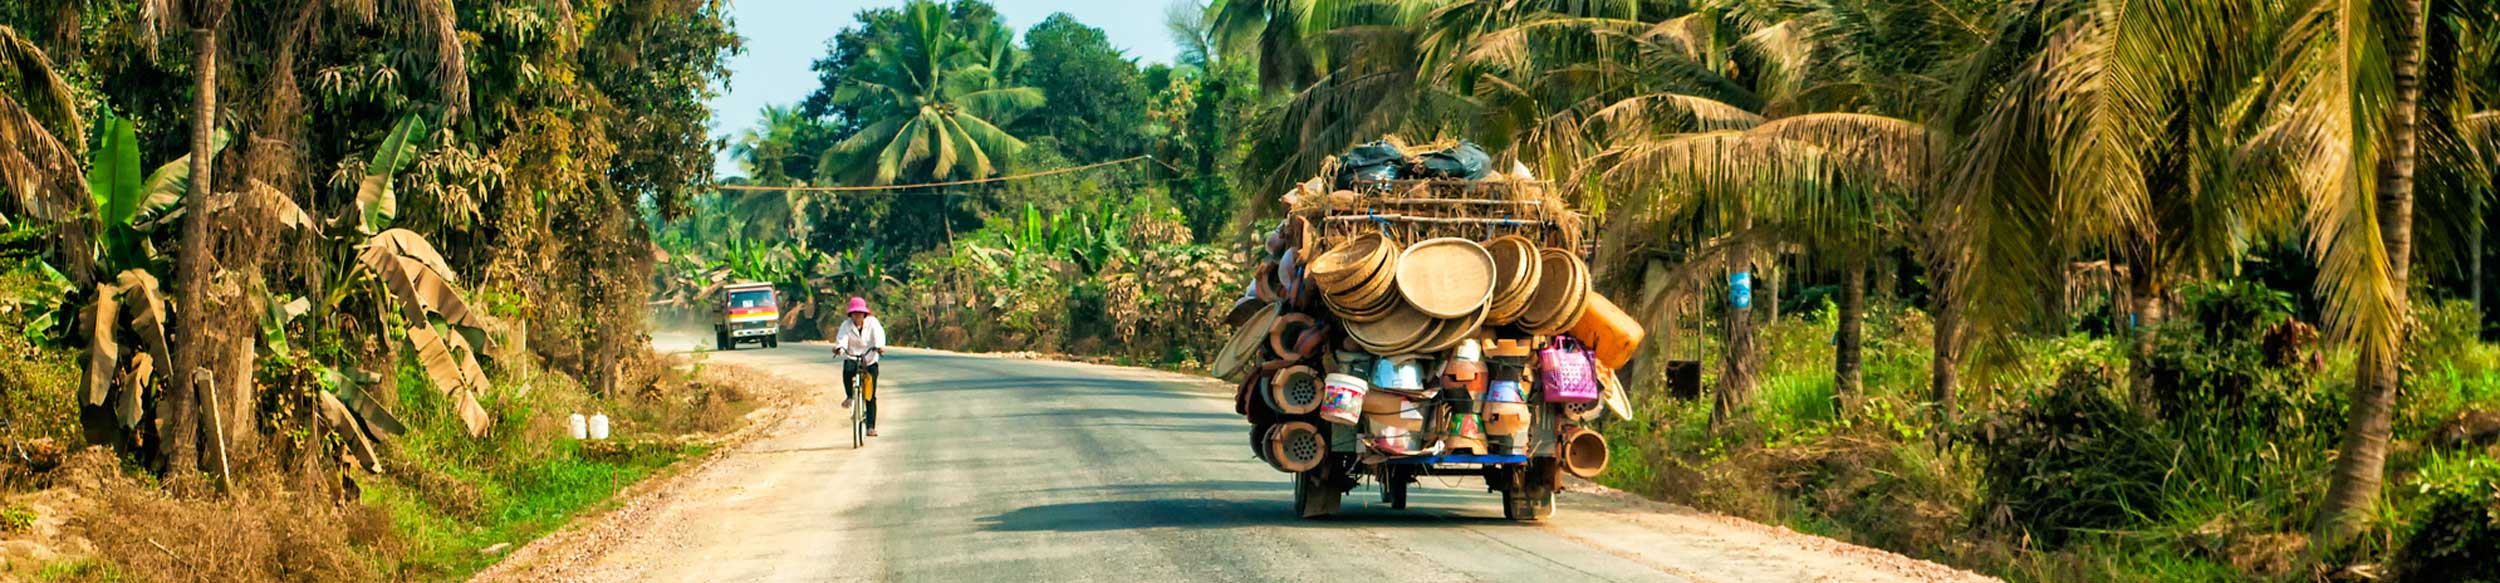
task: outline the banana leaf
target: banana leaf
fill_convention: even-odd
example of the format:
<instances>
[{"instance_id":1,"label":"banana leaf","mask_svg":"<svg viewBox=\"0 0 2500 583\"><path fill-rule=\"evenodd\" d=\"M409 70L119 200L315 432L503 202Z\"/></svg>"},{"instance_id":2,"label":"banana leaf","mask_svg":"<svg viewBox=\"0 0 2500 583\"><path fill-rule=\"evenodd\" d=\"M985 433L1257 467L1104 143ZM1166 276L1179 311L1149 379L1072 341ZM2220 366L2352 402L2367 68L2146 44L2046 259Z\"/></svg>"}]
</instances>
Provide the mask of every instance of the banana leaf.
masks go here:
<instances>
[{"instance_id":1,"label":"banana leaf","mask_svg":"<svg viewBox=\"0 0 2500 583\"><path fill-rule=\"evenodd\" d=\"M339 432L346 438L341 440L362 469L379 474L382 470L379 461L379 455L363 431L357 429L359 426L349 408L337 398L328 392L322 392L320 406L322 418L332 427L344 428Z\"/></svg>"},{"instance_id":2,"label":"banana leaf","mask_svg":"<svg viewBox=\"0 0 2500 583\"><path fill-rule=\"evenodd\" d=\"M415 140L427 130L425 124L416 114L408 114L385 137L372 156L363 178L359 181L356 199L358 214L357 233L374 234L389 229L396 216L397 205L391 178L416 158Z\"/></svg>"},{"instance_id":3,"label":"banana leaf","mask_svg":"<svg viewBox=\"0 0 2500 583\"><path fill-rule=\"evenodd\" d=\"M379 403L365 394L366 383L334 369L325 366L320 369L321 378L331 387L331 394L361 421L363 428L377 438L404 435L407 430L403 422Z\"/></svg>"},{"instance_id":4,"label":"banana leaf","mask_svg":"<svg viewBox=\"0 0 2500 583\"><path fill-rule=\"evenodd\" d=\"M131 366L125 371L120 383L120 390L114 394L113 409L117 419L125 429L136 427L143 413L143 398L155 381L156 362L149 353L140 353L130 359Z\"/></svg>"},{"instance_id":5,"label":"banana leaf","mask_svg":"<svg viewBox=\"0 0 2500 583\"><path fill-rule=\"evenodd\" d=\"M88 406L104 406L111 393L121 362L121 346L115 337L120 317L120 287L110 283L99 283L95 299L88 307L84 316L93 328L89 341L87 375L83 399Z\"/></svg>"}]
</instances>

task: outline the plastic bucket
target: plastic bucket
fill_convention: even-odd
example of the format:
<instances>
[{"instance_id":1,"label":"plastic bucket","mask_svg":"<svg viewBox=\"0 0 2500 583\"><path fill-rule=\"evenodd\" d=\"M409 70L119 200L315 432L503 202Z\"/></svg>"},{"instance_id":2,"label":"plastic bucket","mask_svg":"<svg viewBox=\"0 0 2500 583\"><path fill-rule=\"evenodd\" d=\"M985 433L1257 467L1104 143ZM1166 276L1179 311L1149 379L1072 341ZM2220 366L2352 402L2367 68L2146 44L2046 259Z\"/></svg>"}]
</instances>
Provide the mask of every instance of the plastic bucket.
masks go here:
<instances>
[{"instance_id":1,"label":"plastic bucket","mask_svg":"<svg viewBox=\"0 0 2500 583\"><path fill-rule=\"evenodd\" d=\"M1329 422L1347 425L1355 424L1359 421L1369 386L1364 380L1345 374L1334 373L1324 376L1324 388L1325 396L1319 409L1320 416Z\"/></svg>"},{"instance_id":2,"label":"plastic bucket","mask_svg":"<svg viewBox=\"0 0 2500 583\"><path fill-rule=\"evenodd\" d=\"M1526 401L1524 391L1520 382L1515 380L1495 380L1489 384L1486 392L1482 400L1488 403L1520 404ZM1489 408L1486 412L1492 412Z\"/></svg>"},{"instance_id":3,"label":"plastic bucket","mask_svg":"<svg viewBox=\"0 0 2500 583\"><path fill-rule=\"evenodd\" d=\"M1645 336L1645 330L1636 320L1602 295L1590 292L1580 321L1569 330L1570 335L1579 339L1593 351L1597 359L1608 368L1620 368L1630 359Z\"/></svg>"},{"instance_id":4,"label":"plastic bucket","mask_svg":"<svg viewBox=\"0 0 2500 583\"><path fill-rule=\"evenodd\" d=\"M1576 427L1566 432L1562 439L1560 456L1563 469L1572 475L1585 479L1593 479L1607 467L1610 457L1610 452L1605 438L1596 432Z\"/></svg>"},{"instance_id":5,"label":"plastic bucket","mask_svg":"<svg viewBox=\"0 0 2500 583\"><path fill-rule=\"evenodd\" d=\"M1370 382L1370 387L1389 390L1420 391L1424 388L1420 367L1414 358L1393 358L1383 360L1375 366Z\"/></svg>"}]
</instances>

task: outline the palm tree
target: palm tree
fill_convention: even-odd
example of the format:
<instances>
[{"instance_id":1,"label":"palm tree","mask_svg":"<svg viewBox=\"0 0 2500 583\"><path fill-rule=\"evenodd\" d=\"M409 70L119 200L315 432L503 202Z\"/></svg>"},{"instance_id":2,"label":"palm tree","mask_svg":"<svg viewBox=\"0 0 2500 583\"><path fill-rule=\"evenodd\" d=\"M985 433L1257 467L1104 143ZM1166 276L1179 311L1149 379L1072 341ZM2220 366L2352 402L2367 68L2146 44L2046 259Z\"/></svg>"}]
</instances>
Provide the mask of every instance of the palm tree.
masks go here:
<instances>
[{"instance_id":1,"label":"palm tree","mask_svg":"<svg viewBox=\"0 0 2500 583\"><path fill-rule=\"evenodd\" d=\"M74 283L84 285L92 281L92 262L86 246L83 222L70 219L89 207L88 185L78 168L79 144L85 131L67 83L59 76L45 52L8 26L0 26L0 189L10 196L0 199L0 228L6 228L14 216L67 224L64 234L68 273Z\"/></svg>"},{"instance_id":2,"label":"palm tree","mask_svg":"<svg viewBox=\"0 0 2500 583\"><path fill-rule=\"evenodd\" d=\"M2308 196L2312 247L2321 258L2320 288L2327 301L2327 321L2357 347L2356 376L2347 423L2325 498L2313 525L2318 550L2338 545L2358 531L2360 519L2380 494L2400 373L2412 249L2413 209L2425 36L2429 15L2423 0L2392 0L2383 8L2372 2L2315 0L2301 6L2300 19L2283 44L2294 49L2285 72L2287 116L2266 135L2263 145L2278 148L2299 166L2291 181Z\"/></svg>"},{"instance_id":3,"label":"palm tree","mask_svg":"<svg viewBox=\"0 0 2500 583\"><path fill-rule=\"evenodd\" d=\"M1039 107L1044 99L1037 89L1006 84L1015 63L1011 34L998 27L968 32L951 19L946 6L925 0L916 0L902 8L899 37L893 45L872 47L864 58L866 75L849 79L833 99L862 108L874 121L855 135L833 146L823 157L818 174L874 184L967 177L988 177L998 172L998 161L1022 151L1026 144L999 128L1017 114Z\"/></svg>"}]
</instances>

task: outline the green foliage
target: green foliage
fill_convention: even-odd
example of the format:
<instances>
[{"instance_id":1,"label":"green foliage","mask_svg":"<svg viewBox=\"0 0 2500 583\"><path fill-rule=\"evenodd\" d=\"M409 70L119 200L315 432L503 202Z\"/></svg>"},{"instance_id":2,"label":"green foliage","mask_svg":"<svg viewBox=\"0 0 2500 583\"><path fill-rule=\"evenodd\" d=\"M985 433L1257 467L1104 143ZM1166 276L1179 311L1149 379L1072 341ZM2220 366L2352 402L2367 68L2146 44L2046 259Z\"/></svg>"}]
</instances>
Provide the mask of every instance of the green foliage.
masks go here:
<instances>
[{"instance_id":1,"label":"green foliage","mask_svg":"<svg viewBox=\"0 0 2500 583\"><path fill-rule=\"evenodd\" d=\"M2404 581L2500 581L2500 464L2487 455L2469 455L2434 460L2414 483L2425 499L2418 514L2406 517L2411 532L2392 559L2395 573Z\"/></svg>"},{"instance_id":2,"label":"green foliage","mask_svg":"<svg viewBox=\"0 0 2500 583\"><path fill-rule=\"evenodd\" d=\"M528 393L500 384L485 396L487 410L495 412L497 431L472 439L444 398L431 389L424 373L410 361L397 370L400 406L411 431L400 439L394 468L381 477L364 482L364 501L384 510L409 548L399 576L417 579L456 579L494 563L499 556L480 554L477 550L498 543L521 544L564 525L572 517L607 501L621 487L632 484L676 460L704 452L700 446L665 449L636 448L623 458L593 457L581 443L562 438L533 421L559 417L573 411L603 410L620 416L624 407L584 400L579 387L565 386L559 377L538 377Z\"/></svg>"},{"instance_id":3,"label":"green foliage","mask_svg":"<svg viewBox=\"0 0 2500 583\"><path fill-rule=\"evenodd\" d=\"M1018 72L1018 82L1041 91L1050 106L1024 118L1018 125L1031 129L1025 135L1050 136L1067 153L1079 160L1096 161L1122 157L1142 148L1148 128L1147 109L1148 91L1141 81L1137 65L1111 45L1103 31L1080 23L1065 13L1055 13L1024 34L1029 59Z\"/></svg>"},{"instance_id":4,"label":"green foliage","mask_svg":"<svg viewBox=\"0 0 2500 583\"><path fill-rule=\"evenodd\" d=\"M31 529L39 516L34 510L23 506L10 506L0 510L0 532L24 533Z\"/></svg>"},{"instance_id":5,"label":"green foliage","mask_svg":"<svg viewBox=\"0 0 2500 583\"><path fill-rule=\"evenodd\" d=\"M2066 373L2052 389L1981 432L1976 446L1983 460L1990 501L2003 509L1993 513L2054 549L2081 532L2116 528L2157 516L2162 504L2161 494L2180 444L2160 432L2152 420L2127 408L2114 396L2106 372L2077 370Z\"/></svg>"},{"instance_id":6,"label":"green foliage","mask_svg":"<svg viewBox=\"0 0 2500 583\"><path fill-rule=\"evenodd\" d=\"M369 236L390 228L398 213L398 198L393 185L395 177L419 155L413 141L426 132L425 123L414 113L403 116L376 146L357 186L355 204L358 209L356 231Z\"/></svg>"}]
</instances>

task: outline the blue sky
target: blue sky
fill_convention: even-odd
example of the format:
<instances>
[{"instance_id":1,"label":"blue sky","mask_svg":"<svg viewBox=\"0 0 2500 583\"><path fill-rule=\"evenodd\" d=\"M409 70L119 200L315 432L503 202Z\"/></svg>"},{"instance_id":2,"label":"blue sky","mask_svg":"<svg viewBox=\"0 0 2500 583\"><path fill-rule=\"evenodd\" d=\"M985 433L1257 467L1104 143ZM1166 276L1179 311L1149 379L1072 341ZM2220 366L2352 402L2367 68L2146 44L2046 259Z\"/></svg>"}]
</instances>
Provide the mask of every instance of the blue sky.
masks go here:
<instances>
[{"instance_id":1,"label":"blue sky","mask_svg":"<svg viewBox=\"0 0 2500 583\"><path fill-rule=\"evenodd\" d=\"M826 52L825 41L856 22L853 16L862 9L902 5L901 0L732 0L730 9L738 34L745 38L745 53L731 58L732 77L728 89L709 103L715 115L714 136L732 137L757 122L759 109L768 104L792 104L802 99L817 86L810 64ZM1179 51L1163 25L1167 0L991 0L1010 27L1019 34L1056 12L1067 12L1084 24L1105 30L1111 43L1142 63L1170 63ZM741 173L724 151L716 161L716 171L723 178Z\"/></svg>"}]
</instances>

